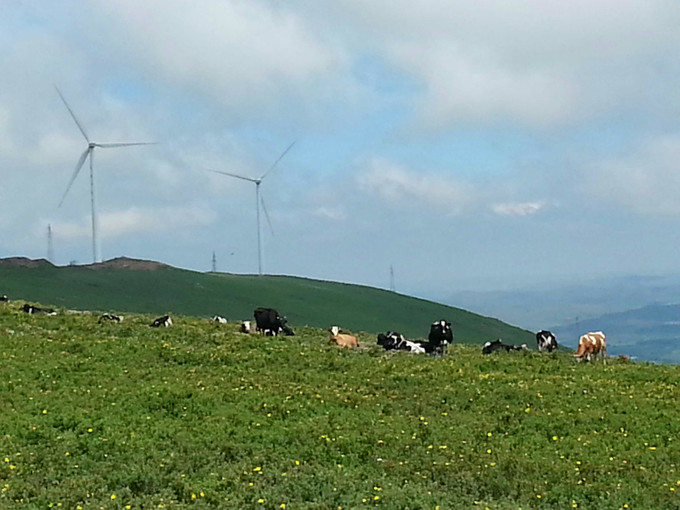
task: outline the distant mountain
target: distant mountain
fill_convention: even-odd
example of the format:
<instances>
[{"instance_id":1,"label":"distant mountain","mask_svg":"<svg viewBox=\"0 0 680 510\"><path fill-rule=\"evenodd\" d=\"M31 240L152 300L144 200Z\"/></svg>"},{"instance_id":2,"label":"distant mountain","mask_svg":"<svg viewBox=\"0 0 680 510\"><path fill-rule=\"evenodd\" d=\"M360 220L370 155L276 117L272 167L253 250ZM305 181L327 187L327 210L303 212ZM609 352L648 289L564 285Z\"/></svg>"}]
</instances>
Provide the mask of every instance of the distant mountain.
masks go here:
<instances>
[{"instance_id":1,"label":"distant mountain","mask_svg":"<svg viewBox=\"0 0 680 510\"><path fill-rule=\"evenodd\" d=\"M45 261L16 258L0 260L0 294L6 294L12 300L20 299L73 309L149 313L170 313L206 317L218 314L232 320L252 319L253 310L260 306L276 308L287 316L292 326L305 325L327 328L335 324L350 330L375 333L394 329L409 337L426 338L431 323L442 318L452 322L457 342L480 343L499 337L511 343L532 343L532 333L496 320L446 305L370 287L286 276L261 276L218 273L202 273L180 269L150 261L122 258L91 265L57 267Z\"/></svg>"},{"instance_id":2,"label":"distant mountain","mask_svg":"<svg viewBox=\"0 0 680 510\"><path fill-rule=\"evenodd\" d=\"M664 305L680 302L680 274L666 276L632 276L592 279L577 283L551 284L540 287L530 287L511 290L477 292L468 290L457 292L440 300L451 305L475 310L479 313L495 317L520 327L535 331L557 324L570 324L612 313L639 308L655 304Z\"/></svg>"}]
</instances>

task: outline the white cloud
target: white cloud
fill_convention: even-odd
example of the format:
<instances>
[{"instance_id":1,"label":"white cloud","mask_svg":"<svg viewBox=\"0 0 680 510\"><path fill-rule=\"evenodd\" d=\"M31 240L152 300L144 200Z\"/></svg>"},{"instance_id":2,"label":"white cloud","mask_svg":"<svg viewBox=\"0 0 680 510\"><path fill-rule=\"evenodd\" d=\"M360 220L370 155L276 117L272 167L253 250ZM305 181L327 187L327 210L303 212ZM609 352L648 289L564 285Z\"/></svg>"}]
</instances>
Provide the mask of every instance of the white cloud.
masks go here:
<instances>
[{"instance_id":1,"label":"white cloud","mask_svg":"<svg viewBox=\"0 0 680 510\"><path fill-rule=\"evenodd\" d=\"M544 208L544 203L540 202L516 202L514 203L499 203L492 206L492 211L498 215L507 216L526 216L535 214Z\"/></svg>"},{"instance_id":2,"label":"white cloud","mask_svg":"<svg viewBox=\"0 0 680 510\"><path fill-rule=\"evenodd\" d=\"M125 210L101 213L98 218L98 233L104 239L111 239L130 234L153 233L164 235L172 235L175 230L181 228L199 227L209 225L216 220L216 213L199 206L186 206L182 207L146 208L132 207ZM51 222L55 236L64 241L81 239L91 237L91 221L89 216L76 222ZM42 230L47 221L41 220L36 229Z\"/></svg>"},{"instance_id":3,"label":"white cloud","mask_svg":"<svg viewBox=\"0 0 680 510\"><path fill-rule=\"evenodd\" d=\"M149 77L156 79L160 76L178 86L204 94L224 106L241 110L264 104L274 106L291 94L303 96L317 91L321 83L334 83L329 77L347 65L343 52L326 44L306 25L304 19L286 6L273 6L270 2L247 0L234 0L223 2L200 0L189 2L174 0L151 0L140 2L133 0L118 0L101 2L103 11L115 21L124 35L115 42L123 52L128 54Z\"/></svg>"},{"instance_id":4,"label":"white cloud","mask_svg":"<svg viewBox=\"0 0 680 510\"><path fill-rule=\"evenodd\" d=\"M473 203L476 197L473 187L463 182L458 182L450 179L428 175L418 174L388 160L374 157L366 166L366 170L357 177L359 189L364 192L374 194L396 207L405 207L422 206L434 208L451 215L459 214Z\"/></svg>"},{"instance_id":5,"label":"white cloud","mask_svg":"<svg viewBox=\"0 0 680 510\"><path fill-rule=\"evenodd\" d=\"M609 202L624 206L638 213L655 216L680 216L680 172L678 172L678 161L680 161L680 134L672 136L665 136L648 140L622 158L609 160L594 166L586 177L584 188L593 200Z\"/></svg>"}]
</instances>

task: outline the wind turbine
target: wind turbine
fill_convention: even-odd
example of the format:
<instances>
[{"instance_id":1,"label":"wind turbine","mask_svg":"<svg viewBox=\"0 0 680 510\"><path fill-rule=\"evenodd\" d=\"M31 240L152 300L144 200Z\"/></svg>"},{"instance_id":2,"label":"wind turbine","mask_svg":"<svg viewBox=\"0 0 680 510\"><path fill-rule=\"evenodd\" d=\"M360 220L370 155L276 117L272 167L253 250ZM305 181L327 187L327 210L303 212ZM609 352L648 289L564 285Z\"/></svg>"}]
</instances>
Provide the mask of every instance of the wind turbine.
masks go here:
<instances>
[{"instance_id":1,"label":"wind turbine","mask_svg":"<svg viewBox=\"0 0 680 510\"><path fill-rule=\"evenodd\" d=\"M271 230L272 228L271 223L263 200L260 195L260 186L265 177L273 170L278 163L293 146L297 142L293 141L286 149L261 177L257 178L248 177L226 172L213 170L213 172L225 175L239 179L251 182L255 184L256 198L257 237L258 253L258 273L261 277L263 273L262 268L262 248L261 239L260 216L260 206L261 206Z\"/></svg>"},{"instance_id":2,"label":"wind turbine","mask_svg":"<svg viewBox=\"0 0 680 510\"><path fill-rule=\"evenodd\" d=\"M97 228L97 223L95 203L93 164L94 148L114 148L138 145L148 145L156 143L154 142L105 143L98 143L91 141L84 129L59 89L55 86L58 93L78 128L84 137L88 144L86 149L81 155L76 165L75 170L69 182L65 192L59 204L59 208L62 205L73 183L77 177L87 158L89 157L90 183L91 208L92 224L92 239L93 261L95 263L99 261L98 251Z\"/></svg>"}]
</instances>

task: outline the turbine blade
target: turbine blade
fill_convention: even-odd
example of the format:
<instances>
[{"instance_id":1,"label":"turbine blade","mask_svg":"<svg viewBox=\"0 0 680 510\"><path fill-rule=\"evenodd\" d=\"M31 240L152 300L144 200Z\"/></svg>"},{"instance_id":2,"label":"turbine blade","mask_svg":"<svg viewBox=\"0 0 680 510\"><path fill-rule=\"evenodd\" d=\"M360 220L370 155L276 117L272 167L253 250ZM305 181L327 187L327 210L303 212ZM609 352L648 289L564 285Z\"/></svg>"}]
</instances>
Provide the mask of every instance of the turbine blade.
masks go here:
<instances>
[{"instance_id":1,"label":"turbine blade","mask_svg":"<svg viewBox=\"0 0 680 510\"><path fill-rule=\"evenodd\" d=\"M271 166L262 176L260 180L264 179L265 176L271 172L278 163L287 153L291 148L295 145L296 141L293 141L287 148Z\"/></svg>"},{"instance_id":2,"label":"turbine blade","mask_svg":"<svg viewBox=\"0 0 680 510\"><path fill-rule=\"evenodd\" d=\"M260 195L260 200L263 211L271 232L272 236L274 236L274 232L272 224L263 199Z\"/></svg>"},{"instance_id":3,"label":"turbine blade","mask_svg":"<svg viewBox=\"0 0 680 510\"><path fill-rule=\"evenodd\" d=\"M97 143L93 144L97 147L106 148L113 148L130 146L145 145L150 145L157 144L157 142L131 142L129 143Z\"/></svg>"},{"instance_id":4,"label":"turbine blade","mask_svg":"<svg viewBox=\"0 0 680 510\"><path fill-rule=\"evenodd\" d=\"M79 129L88 143L91 142L83 127L68 104L64 97L56 85L55 84L55 88L61 98L76 124Z\"/></svg>"},{"instance_id":5,"label":"turbine blade","mask_svg":"<svg viewBox=\"0 0 680 510\"><path fill-rule=\"evenodd\" d=\"M225 175L236 178L256 183L258 182L257 180L252 178L226 172L213 170L209 170L209 171L220 174Z\"/></svg>"},{"instance_id":6,"label":"turbine blade","mask_svg":"<svg viewBox=\"0 0 680 510\"><path fill-rule=\"evenodd\" d=\"M92 149L89 146L81 155L78 161L74 172L71 178L64 194L60 202L58 207L62 207L61 206L78 174L82 167L87 157L90 153Z\"/></svg>"}]
</instances>

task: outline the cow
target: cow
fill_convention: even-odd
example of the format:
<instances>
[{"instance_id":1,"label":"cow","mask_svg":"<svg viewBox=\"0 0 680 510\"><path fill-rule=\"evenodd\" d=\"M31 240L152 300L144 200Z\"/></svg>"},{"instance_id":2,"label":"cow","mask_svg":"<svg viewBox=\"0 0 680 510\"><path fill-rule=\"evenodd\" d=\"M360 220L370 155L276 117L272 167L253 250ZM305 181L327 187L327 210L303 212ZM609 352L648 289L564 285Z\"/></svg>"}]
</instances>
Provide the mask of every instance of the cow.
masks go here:
<instances>
[{"instance_id":1,"label":"cow","mask_svg":"<svg viewBox=\"0 0 680 510\"><path fill-rule=\"evenodd\" d=\"M4 295L0 296L0 302L7 302L9 301L7 295Z\"/></svg>"},{"instance_id":2,"label":"cow","mask_svg":"<svg viewBox=\"0 0 680 510\"><path fill-rule=\"evenodd\" d=\"M107 313L103 313L99 318L97 323L101 324L105 322L121 322L124 320L124 316L118 316L111 314Z\"/></svg>"},{"instance_id":3,"label":"cow","mask_svg":"<svg viewBox=\"0 0 680 510\"><path fill-rule=\"evenodd\" d=\"M155 319L150 325L152 327L168 327L173 325L172 318L168 315L166 315Z\"/></svg>"},{"instance_id":4,"label":"cow","mask_svg":"<svg viewBox=\"0 0 680 510\"><path fill-rule=\"evenodd\" d=\"M453 333L451 327L451 323L444 320L440 320L432 323L428 338L428 343L424 345L425 351L436 356L444 356L447 346L453 342Z\"/></svg>"},{"instance_id":5,"label":"cow","mask_svg":"<svg viewBox=\"0 0 680 510\"><path fill-rule=\"evenodd\" d=\"M549 352L549 353L558 348L555 335L551 332L546 330L540 330L536 335L538 350L542 352L545 351Z\"/></svg>"},{"instance_id":6,"label":"cow","mask_svg":"<svg viewBox=\"0 0 680 510\"><path fill-rule=\"evenodd\" d=\"M382 346L386 350L394 350L405 351L418 354L423 354L427 352L421 344L406 340L403 335L397 332L389 331L385 334L382 333L377 336L377 344Z\"/></svg>"},{"instance_id":7,"label":"cow","mask_svg":"<svg viewBox=\"0 0 680 510\"><path fill-rule=\"evenodd\" d=\"M501 339L498 339L493 341L489 341L485 343L482 349L482 354L490 354L499 351L506 350L504 351L509 352L512 350L519 351L523 350L527 350L526 344L519 346L514 345L504 344Z\"/></svg>"},{"instance_id":8,"label":"cow","mask_svg":"<svg viewBox=\"0 0 680 510\"><path fill-rule=\"evenodd\" d=\"M252 325L251 321L247 320L248 321L242 321L240 327L240 332L243 333L249 334L253 332Z\"/></svg>"},{"instance_id":9,"label":"cow","mask_svg":"<svg viewBox=\"0 0 680 510\"><path fill-rule=\"evenodd\" d=\"M212 317L211 321L218 324L227 324L228 322L226 318L216 315Z\"/></svg>"},{"instance_id":10,"label":"cow","mask_svg":"<svg viewBox=\"0 0 680 510\"><path fill-rule=\"evenodd\" d=\"M31 314L39 314L56 315L56 313L53 309L49 308L43 308L28 304L24 304L20 310L26 313Z\"/></svg>"},{"instance_id":11,"label":"cow","mask_svg":"<svg viewBox=\"0 0 680 510\"><path fill-rule=\"evenodd\" d=\"M267 336L276 336L282 332L288 336L294 336L294 331L286 325L287 320L285 316L281 316L275 309L269 308L258 308L254 311L254 315L256 322L256 331L262 333Z\"/></svg>"},{"instance_id":12,"label":"cow","mask_svg":"<svg viewBox=\"0 0 680 510\"><path fill-rule=\"evenodd\" d=\"M345 347L350 348L359 347L359 343L357 338L353 335L342 331L338 326L333 326L327 330L330 334L329 344L330 343L337 345L341 347Z\"/></svg>"},{"instance_id":13,"label":"cow","mask_svg":"<svg viewBox=\"0 0 680 510\"><path fill-rule=\"evenodd\" d=\"M580 361L584 359L588 361L599 356L604 361L607 356L606 345L606 336L601 330L596 332L590 332L585 334L580 337L577 351L573 356Z\"/></svg>"}]
</instances>

